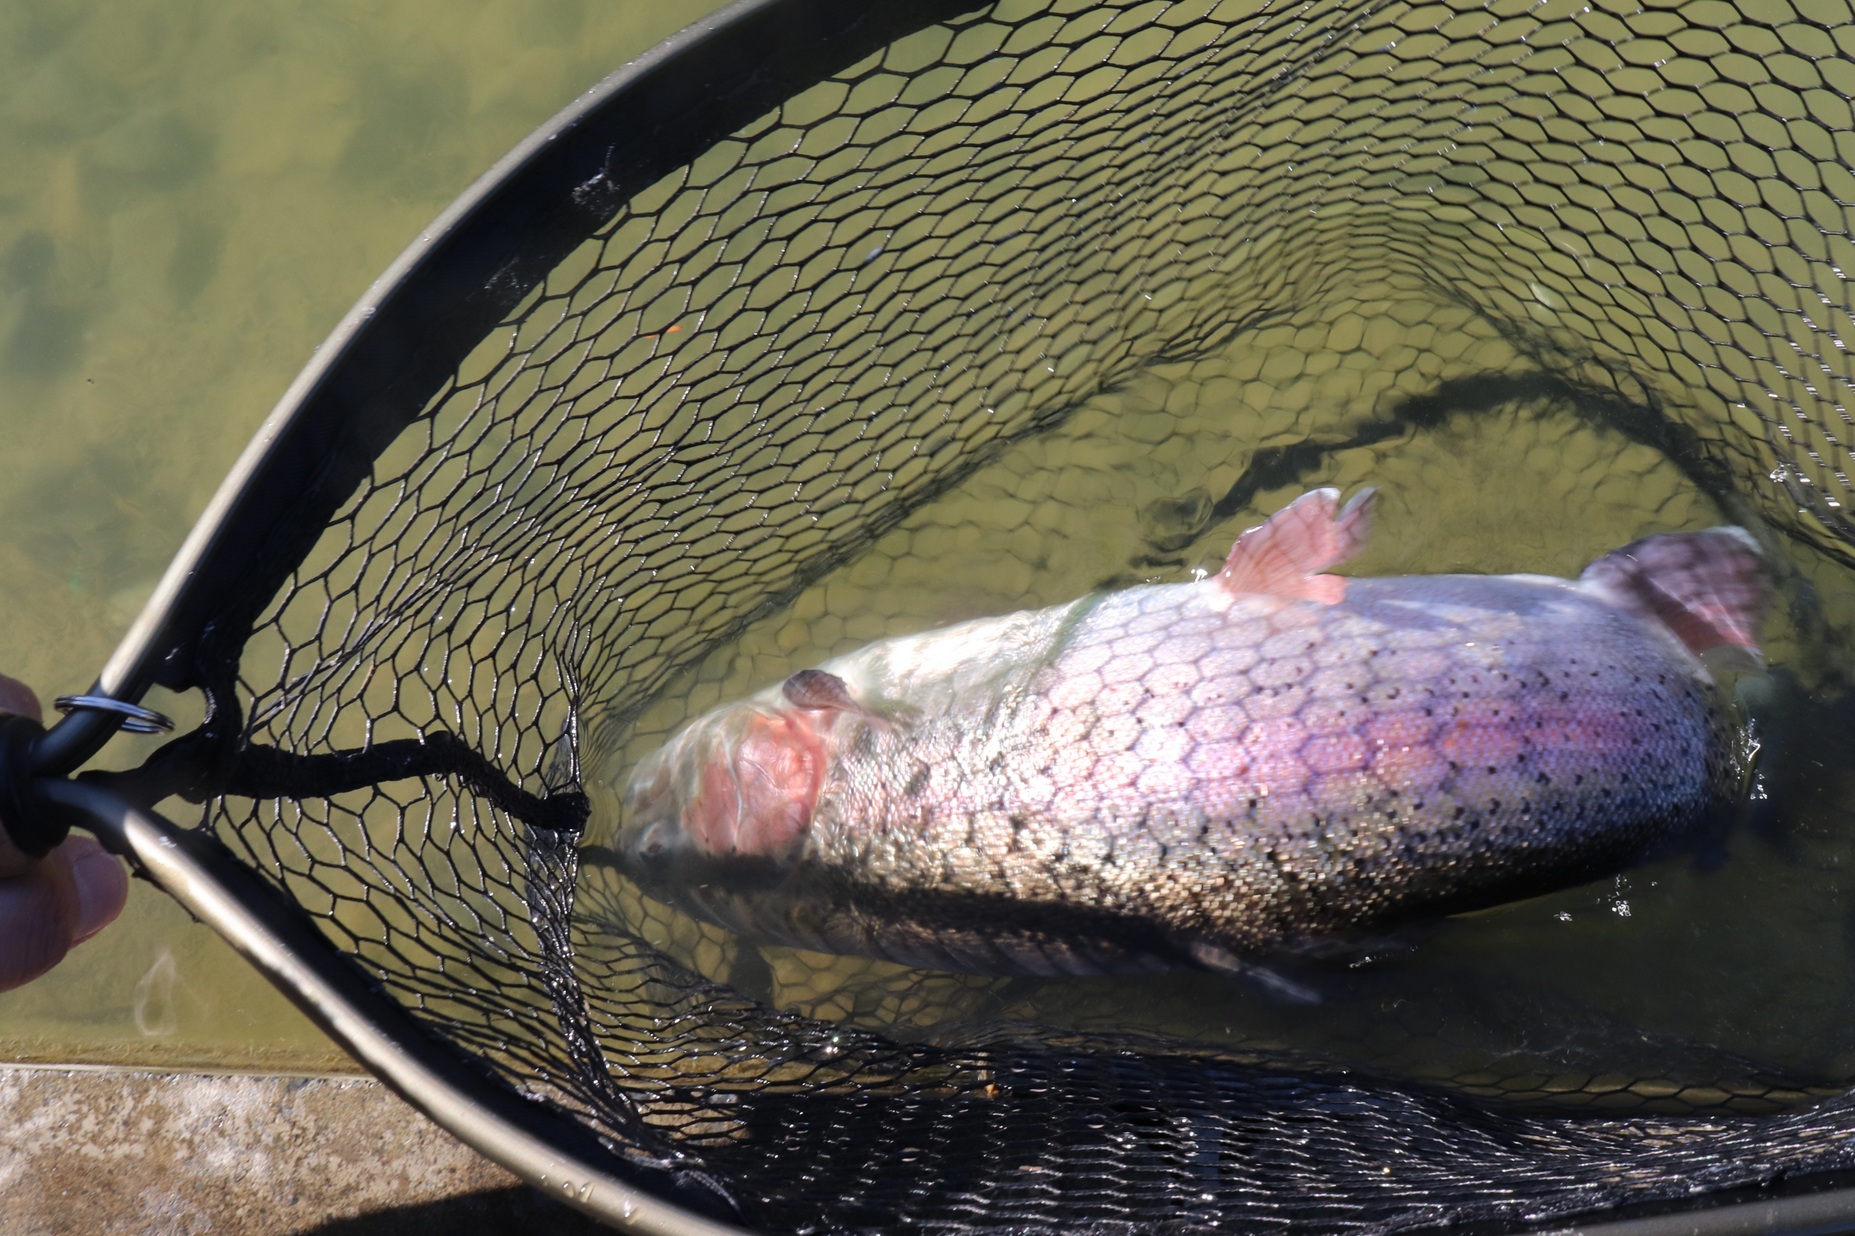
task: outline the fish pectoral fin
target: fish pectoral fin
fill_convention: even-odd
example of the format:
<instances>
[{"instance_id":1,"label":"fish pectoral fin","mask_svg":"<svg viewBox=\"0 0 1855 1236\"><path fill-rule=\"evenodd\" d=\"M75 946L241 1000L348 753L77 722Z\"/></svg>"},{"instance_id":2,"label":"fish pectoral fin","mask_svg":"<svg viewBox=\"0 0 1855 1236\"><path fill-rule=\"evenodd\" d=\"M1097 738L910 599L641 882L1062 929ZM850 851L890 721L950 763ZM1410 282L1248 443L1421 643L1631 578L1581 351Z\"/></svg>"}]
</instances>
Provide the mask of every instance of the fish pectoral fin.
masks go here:
<instances>
[{"instance_id":1,"label":"fish pectoral fin","mask_svg":"<svg viewBox=\"0 0 1855 1236\"><path fill-rule=\"evenodd\" d=\"M1260 987L1274 997L1290 1003L1307 1004L1320 1003L1322 998L1319 992L1222 946L1201 938L1186 941L1183 946L1191 959L1205 969L1245 981Z\"/></svg>"},{"instance_id":2,"label":"fish pectoral fin","mask_svg":"<svg viewBox=\"0 0 1855 1236\"><path fill-rule=\"evenodd\" d=\"M1261 594L1333 604L1343 599L1346 580L1322 573L1352 558L1363 549L1369 536L1376 491L1367 487L1341 507L1339 489L1325 488L1308 492L1258 526L1245 531L1235 542L1216 580L1232 594Z\"/></svg>"}]
</instances>

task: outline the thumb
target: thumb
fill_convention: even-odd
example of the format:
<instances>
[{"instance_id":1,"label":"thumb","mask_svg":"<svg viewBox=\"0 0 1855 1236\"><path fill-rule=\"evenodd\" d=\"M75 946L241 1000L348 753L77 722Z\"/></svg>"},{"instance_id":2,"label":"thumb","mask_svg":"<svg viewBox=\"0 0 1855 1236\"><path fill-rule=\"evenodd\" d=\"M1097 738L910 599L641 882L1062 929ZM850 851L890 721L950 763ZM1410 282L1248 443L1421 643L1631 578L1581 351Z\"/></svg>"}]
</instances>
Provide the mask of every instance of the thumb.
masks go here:
<instances>
[{"instance_id":1,"label":"thumb","mask_svg":"<svg viewBox=\"0 0 1855 1236\"><path fill-rule=\"evenodd\" d=\"M56 851L24 874L0 881L0 942L0 992L16 987L42 974L58 963L70 948L80 917L80 898L68 861L59 861Z\"/></svg>"},{"instance_id":2,"label":"thumb","mask_svg":"<svg viewBox=\"0 0 1855 1236\"><path fill-rule=\"evenodd\" d=\"M17 715L42 722L43 711L35 692L28 685L0 673L0 715ZM38 863L13 845L4 828L0 825L0 879L21 875L34 869Z\"/></svg>"}]
</instances>

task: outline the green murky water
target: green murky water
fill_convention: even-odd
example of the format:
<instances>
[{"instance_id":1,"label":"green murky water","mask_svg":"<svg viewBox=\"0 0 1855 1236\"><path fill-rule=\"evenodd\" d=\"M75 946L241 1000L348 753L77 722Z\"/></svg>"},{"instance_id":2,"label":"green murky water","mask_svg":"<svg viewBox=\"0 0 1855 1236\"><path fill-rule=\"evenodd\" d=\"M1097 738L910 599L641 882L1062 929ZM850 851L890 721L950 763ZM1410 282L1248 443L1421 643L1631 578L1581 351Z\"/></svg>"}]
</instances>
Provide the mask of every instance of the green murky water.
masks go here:
<instances>
[{"instance_id":1,"label":"green murky water","mask_svg":"<svg viewBox=\"0 0 1855 1236\"><path fill-rule=\"evenodd\" d=\"M614 68L719 4L603 3L592 0L262 0L234 5L174 6L153 0L20 0L0 7L0 428L12 447L0 457L0 586L10 603L0 629L0 669L33 683L44 697L86 688L246 440L320 341L381 270L460 190L536 125ZM230 951L157 891L136 887L123 920L41 981L0 997L0 1057L343 1067L345 1058ZM138 754L120 739L116 761Z\"/></svg>"},{"instance_id":2,"label":"green murky water","mask_svg":"<svg viewBox=\"0 0 1855 1236\"><path fill-rule=\"evenodd\" d=\"M482 169L578 91L708 7L487 0L465 3L265 3L179 12L149 0L65 1L0 10L0 417L17 448L0 461L0 503L14 535L0 541L12 605L0 632L0 667L52 695L87 685L252 430L338 317L397 252ZM1216 561L1242 517L1179 546L1177 531L1231 486L1251 450L1315 435L1321 417L1424 393L1455 374L1508 370L1513 349L1471 314L1389 284L1247 335L1230 352L1156 371L1080 410L1058 433L1027 441L696 671L688 688L639 726L632 759L693 712L887 633L1068 599L1112 577L1174 578ZM1596 1010L1582 1025L1648 1025L1671 1043L1702 1042L1809 1082L1844 1084L1855 1072L1845 979L1852 912L1836 871L1852 861L1842 783L1820 767L1840 714L1822 713L1778 744L1796 806L1778 829L1741 839L1738 861L1710 869L1683 862L1483 917L1425 949L1426 962L1360 986L1346 1028L1416 1067L1450 1040L1500 1088L1551 1090L1560 1047L1501 1038L1543 1002ZM1384 488L1380 537L1358 571L1521 570L1565 572L1646 531L1705 526L1721 516L1665 459L1549 407L1515 405L1334 454L1315 481ZM17 1058L340 1067L342 1057L224 946L156 892L138 887L124 921L42 982L0 997L0 1049ZM867 973L854 964L743 947L686 921L663 921L660 935L700 967L788 1008L894 1028L1002 1019L1118 1026L1127 990L1083 983L1038 989ZM1139 989L1152 1026L1235 1043L1307 1043L1318 1030L1194 975ZM1445 987L1533 1001L1439 1027L1414 998ZM1846 574L1801 560L1832 616L1855 613ZM1816 669L1782 618L1771 642L1775 662ZM1522 966L1531 992L1474 985ZM1289 495L1269 491L1254 506L1271 510ZM147 750L121 741L118 762Z\"/></svg>"}]
</instances>

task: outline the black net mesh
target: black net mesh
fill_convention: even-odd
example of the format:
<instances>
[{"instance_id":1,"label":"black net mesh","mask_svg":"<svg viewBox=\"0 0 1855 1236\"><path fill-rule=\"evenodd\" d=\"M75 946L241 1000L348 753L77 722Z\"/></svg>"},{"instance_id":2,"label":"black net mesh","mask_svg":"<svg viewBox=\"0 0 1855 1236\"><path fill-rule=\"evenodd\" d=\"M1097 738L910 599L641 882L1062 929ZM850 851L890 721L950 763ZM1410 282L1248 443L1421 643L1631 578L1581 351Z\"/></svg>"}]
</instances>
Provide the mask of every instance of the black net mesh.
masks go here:
<instances>
[{"instance_id":1,"label":"black net mesh","mask_svg":"<svg viewBox=\"0 0 1855 1236\"><path fill-rule=\"evenodd\" d=\"M1213 560L1258 497L1317 477L1416 497L1466 449L1424 444L1471 413L1506 453L1669 526L1694 526L1719 505L1848 560L1848 475L1855 61L1843 0L1413 3L1009 2L923 29L792 97L621 204L480 342L322 533L249 632L219 633L214 717L243 720L208 776L205 824L435 1034L505 1084L598 1131L621 1158L683 1165L764 1229L1391 1230L1473 1220L1519 1222L1855 1164L1855 1108L1839 1066L1774 1068L1750 1048L1652 1031L1598 1005L1464 967L1390 990L1362 977L1312 1015L1208 994L1203 975L1153 980L1132 1020L1112 984L968 978L750 945L643 899L608 859L624 770L695 711L877 636L957 617L1027 607ZM1437 546L1405 543L1384 564L1420 560Z\"/></svg>"}]
</instances>

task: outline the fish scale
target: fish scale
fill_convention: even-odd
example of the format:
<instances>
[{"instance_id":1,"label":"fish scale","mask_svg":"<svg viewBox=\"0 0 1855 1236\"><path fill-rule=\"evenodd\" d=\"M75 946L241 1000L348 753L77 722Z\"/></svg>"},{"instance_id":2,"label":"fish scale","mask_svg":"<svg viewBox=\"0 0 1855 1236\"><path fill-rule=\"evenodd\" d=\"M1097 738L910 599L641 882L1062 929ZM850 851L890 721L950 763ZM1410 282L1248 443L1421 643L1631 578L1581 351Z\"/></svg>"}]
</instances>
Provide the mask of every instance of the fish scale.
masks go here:
<instances>
[{"instance_id":1,"label":"fish scale","mask_svg":"<svg viewBox=\"0 0 1855 1236\"><path fill-rule=\"evenodd\" d=\"M1343 509L1326 489L1309 494L1239 540L1219 577L1187 584L1151 585L876 643L695 721L634 771L620 850L646 890L750 936L938 968L1005 973L1091 973L1202 965L1239 971L1269 954L1556 888L1613 871L1726 808L1741 781L1736 724L1700 654L1754 647L1771 589L1755 547L1735 528L1651 538L1600 559L1578 582L1543 576L1421 576L1345 580L1323 572L1363 545L1370 494Z\"/></svg>"}]
</instances>

